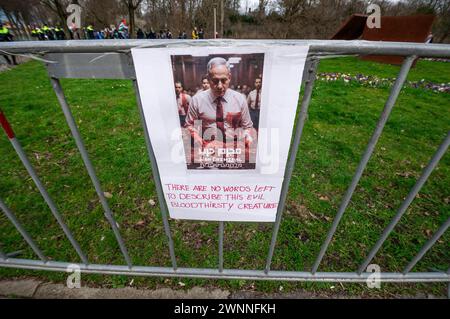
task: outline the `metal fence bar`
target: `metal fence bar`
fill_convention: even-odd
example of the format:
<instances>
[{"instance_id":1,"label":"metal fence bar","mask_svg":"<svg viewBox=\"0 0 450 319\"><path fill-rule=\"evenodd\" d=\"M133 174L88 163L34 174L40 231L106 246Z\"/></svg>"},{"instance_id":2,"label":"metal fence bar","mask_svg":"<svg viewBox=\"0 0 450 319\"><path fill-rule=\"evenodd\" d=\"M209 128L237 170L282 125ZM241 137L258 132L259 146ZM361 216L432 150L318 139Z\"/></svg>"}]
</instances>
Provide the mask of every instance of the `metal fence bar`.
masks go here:
<instances>
[{"instance_id":1,"label":"metal fence bar","mask_svg":"<svg viewBox=\"0 0 450 319\"><path fill-rule=\"evenodd\" d=\"M447 286L447 298L450 299L450 281ZM450 268L448 268L447 273L448 274L450 275Z\"/></svg>"},{"instance_id":2,"label":"metal fence bar","mask_svg":"<svg viewBox=\"0 0 450 319\"><path fill-rule=\"evenodd\" d=\"M9 258L13 258L17 256L20 256L23 252L23 250L17 250L19 251L15 251L7 253L7 257Z\"/></svg>"},{"instance_id":3,"label":"metal fence bar","mask_svg":"<svg viewBox=\"0 0 450 319\"><path fill-rule=\"evenodd\" d=\"M380 117L375 130L373 133L361 160L354 175L351 183L345 194L340 206L337 214L334 219L331 227L323 244L311 271L313 274L316 272L331 241L338 225L349 203L358 183L369 160L386 123L394 105L405 81L412 64L416 56L408 56L404 61L394 85Z\"/></svg>"},{"instance_id":4,"label":"metal fence bar","mask_svg":"<svg viewBox=\"0 0 450 319\"><path fill-rule=\"evenodd\" d=\"M273 256L275 246L280 225L285 202L287 197L290 181L295 164L295 162L307 114L308 109L310 102L315 81L317 69L320 60L313 60L310 68L308 71L308 78L305 84L304 94L298 119L295 135L293 139L289 154L289 158L286 166L284 178L275 222L273 228L272 237L266 262L265 269L265 273L269 272Z\"/></svg>"},{"instance_id":5,"label":"metal fence bar","mask_svg":"<svg viewBox=\"0 0 450 319\"><path fill-rule=\"evenodd\" d=\"M83 262L83 263L87 264L88 262L87 258L78 243L73 236L71 232L63 220L55 204L40 180L31 164L17 139L13 138L11 142L13 146L27 170L40 192L50 209L54 216L57 220L67 237Z\"/></svg>"},{"instance_id":6,"label":"metal fence bar","mask_svg":"<svg viewBox=\"0 0 450 319\"><path fill-rule=\"evenodd\" d=\"M235 279L258 280L295 281L326 282L365 282L373 276L373 272L365 272L359 275L355 272L318 272L312 275L310 272L286 271L271 270L268 275L262 270L224 269L221 274L218 269L202 268L179 268L176 270L170 267L162 267L134 266L130 268L126 266L112 265L101 265L95 264L85 265L79 264L81 273L95 273L113 275L157 276L201 278L208 279ZM450 282L450 274L443 272L413 272L406 274L399 272L384 272L380 274L380 282ZM66 271L67 267L72 264L64 262L49 261L45 263L41 261L35 260L8 258L10 259L0 260L0 266L11 268L29 269L55 271Z\"/></svg>"},{"instance_id":7,"label":"metal fence bar","mask_svg":"<svg viewBox=\"0 0 450 319\"><path fill-rule=\"evenodd\" d=\"M87 258L81 249L78 243L74 238L71 232L63 220L55 204L40 180L24 151L21 146L3 112L0 109L0 121L2 126L12 145L26 169L29 174L32 178L39 191L50 209L53 215L59 224L65 234L78 254L81 259L83 263L87 264L88 262Z\"/></svg>"},{"instance_id":8,"label":"metal fence bar","mask_svg":"<svg viewBox=\"0 0 450 319\"><path fill-rule=\"evenodd\" d=\"M445 58L450 56L450 47L445 44L432 44L405 42L346 40L258 40L236 40L230 39L208 40L180 40L176 39L164 40L124 40L98 40L42 41L4 42L0 43L0 50L12 53L101 53L122 52L138 47L145 48L158 48L171 46L182 45L186 47L195 46L238 46L261 45L265 46L276 45L309 45L309 50L310 54L319 54L323 55L340 54L363 54L408 56L413 55L428 57L443 57Z\"/></svg>"},{"instance_id":9,"label":"metal fence bar","mask_svg":"<svg viewBox=\"0 0 450 319\"><path fill-rule=\"evenodd\" d=\"M106 218L110 223L115 236L127 264L131 268L132 263L119 231L118 226L112 214L101 187L92 164L90 161L89 157L76 124L73 117L61 86L59 80L55 78L51 78L51 82L66 119L81 155L89 175L90 176L105 212Z\"/></svg>"},{"instance_id":10,"label":"metal fence bar","mask_svg":"<svg viewBox=\"0 0 450 319\"><path fill-rule=\"evenodd\" d=\"M221 221L219 223L219 272L223 272L223 266L224 262L223 257L223 248L224 230L224 223L225 222Z\"/></svg>"},{"instance_id":11,"label":"metal fence bar","mask_svg":"<svg viewBox=\"0 0 450 319\"><path fill-rule=\"evenodd\" d=\"M367 257L364 261L360 266L358 270L359 274L363 272L374 257L382 245L403 215L431 174L448 148L450 144L450 130L445 139L439 147L437 151L434 155L429 163L418 180L409 193L407 197L402 204L397 213L383 232L383 233L374 246L371 250Z\"/></svg>"},{"instance_id":12,"label":"metal fence bar","mask_svg":"<svg viewBox=\"0 0 450 319\"><path fill-rule=\"evenodd\" d=\"M27 243L41 260L45 262L47 259L41 250L39 249L34 241L28 233L23 227L16 217L3 201L4 200L0 199L0 207L4 213L11 222L19 232Z\"/></svg>"},{"instance_id":13,"label":"metal fence bar","mask_svg":"<svg viewBox=\"0 0 450 319\"><path fill-rule=\"evenodd\" d=\"M403 274L408 274L411 270L416 264L435 243L445 232L450 226L450 218L448 218L441 226L436 232L424 245L418 253L405 268L403 271Z\"/></svg>"},{"instance_id":14,"label":"metal fence bar","mask_svg":"<svg viewBox=\"0 0 450 319\"><path fill-rule=\"evenodd\" d=\"M148 132L139 92L139 88L136 80L133 80L134 89L135 89L137 103L141 120L142 125L143 127L145 140L149 157L156 188L159 203L160 203L161 214L164 228L167 239L168 239L169 251L173 269L175 270L177 269L177 265L175 252L173 240L171 234L168 218L168 214L160 177L156 159Z\"/></svg>"}]
</instances>

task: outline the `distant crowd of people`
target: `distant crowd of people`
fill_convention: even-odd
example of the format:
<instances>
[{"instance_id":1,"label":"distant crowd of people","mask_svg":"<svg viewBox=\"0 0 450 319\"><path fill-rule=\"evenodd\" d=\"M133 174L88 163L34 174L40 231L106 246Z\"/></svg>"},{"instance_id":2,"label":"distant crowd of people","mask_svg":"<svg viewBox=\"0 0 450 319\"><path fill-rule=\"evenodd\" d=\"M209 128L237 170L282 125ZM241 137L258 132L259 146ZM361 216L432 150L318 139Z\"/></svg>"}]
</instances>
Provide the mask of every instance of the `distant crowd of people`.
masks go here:
<instances>
[{"instance_id":1,"label":"distant crowd of people","mask_svg":"<svg viewBox=\"0 0 450 319\"><path fill-rule=\"evenodd\" d=\"M28 26L33 40L45 41L48 40L68 40L73 39L77 40L86 39L90 40L111 39L129 39L131 36L127 25L126 20L122 20L118 26L111 26L99 29L94 28L92 24L80 28L74 25L68 28L69 34L66 34L68 29L64 29L61 25L50 26L46 23L40 26L36 25ZM195 39L205 39L205 32L203 28L194 27L189 35L187 34L185 30L180 30L176 36L167 28L156 31L152 28L148 31L139 27L135 33L135 38L140 39ZM9 26L0 23L0 35L2 41L12 41L14 36Z\"/></svg>"},{"instance_id":2,"label":"distant crowd of people","mask_svg":"<svg viewBox=\"0 0 450 319\"><path fill-rule=\"evenodd\" d=\"M160 29L159 32L155 32L153 28L152 28L147 32L139 28L136 35L138 39L172 39L175 37L169 29ZM195 26L190 35L190 39L204 39L205 37L205 33L203 29L201 27L198 31L196 27ZM179 39L189 39L188 34L184 31L186 30L180 30L176 38Z\"/></svg>"},{"instance_id":3,"label":"distant crowd of people","mask_svg":"<svg viewBox=\"0 0 450 319\"><path fill-rule=\"evenodd\" d=\"M130 37L129 29L125 21L123 20L118 27L112 26L99 29L95 29L91 23L85 27L79 28L73 26L69 29L70 35L66 35L63 28L59 25L53 27L45 24L39 27L37 26L31 26L31 34L34 39L43 41L48 40L84 39L92 40L109 39L129 39ZM157 32L152 28L148 31L138 28L136 32L136 39L172 39L176 38L181 39L205 39L205 33L203 28L197 29L195 26L189 36L188 35L185 30L180 30L178 35L174 35L169 29L161 29Z\"/></svg>"},{"instance_id":4,"label":"distant crowd of people","mask_svg":"<svg viewBox=\"0 0 450 319\"><path fill-rule=\"evenodd\" d=\"M55 40L78 39L87 39L91 40L96 39L126 39L130 38L128 25L127 27L125 20L122 20L120 24L117 27L113 26L107 27L103 29L96 30L91 23L85 27L79 28L74 25L69 28L70 35L68 37L65 33L63 28L58 25L54 27L50 26L50 27L46 24L40 27L34 25L31 29L31 34L34 39L43 41L48 40Z\"/></svg>"}]
</instances>

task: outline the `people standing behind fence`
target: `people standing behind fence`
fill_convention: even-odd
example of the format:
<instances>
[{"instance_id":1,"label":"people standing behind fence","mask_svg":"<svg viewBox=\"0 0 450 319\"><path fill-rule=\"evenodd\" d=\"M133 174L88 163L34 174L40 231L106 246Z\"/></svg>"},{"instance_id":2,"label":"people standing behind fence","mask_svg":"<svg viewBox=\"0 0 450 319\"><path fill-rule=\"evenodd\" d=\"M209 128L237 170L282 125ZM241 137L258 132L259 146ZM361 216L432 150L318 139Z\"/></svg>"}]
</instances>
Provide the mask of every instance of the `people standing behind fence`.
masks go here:
<instances>
[{"instance_id":1,"label":"people standing behind fence","mask_svg":"<svg viewBox=\"0 0 450 319\"><path fill-rule=\"evenodd\" d=\"M91 40L95 39L94 30L93 26L90 24L85 28L86 38L87 39Z\"/></svg>"},{"instance_id":2,"label":"people standing behind fence","mask_svg":"<svg viewBox=\"0 0 450 319\"><path fill-rule=\"evenodd\" d=\"M41 29L35 26L32 28L31 35L31 36L36 39L33 40L45 40L43 33Z\"/></svg>"},{"instance_id":3,"label":"people standing behind fence","mask_svg":"<svg viewBox=\"0 0 450 319\"><path fill-rule=\"evenodd\" d=\"M114 27L112 31L113 40L114 39L118 39L120 38L119 31L118 32L117 28Z\"/></svg>"},{"instance_id":4,"label":"people standing behind fence","mask_svg":"<svg viewBox=\"0 0 450 319\"><path fill-rule=\"evenodd\" d=\"M261 103L261 97L262 79L259 77L255 79L255 89L251 91L248 95L247 99L247 103L250 111L250 115L255 128L259 128L259 118Z\"/></svg>"},{"instance_id":5,"label":"people standing behind fence","mask_svg":"<svg viewBox=\"0 0 450 319\"><path fill-rule=\"evenodd\" d=\"M64 30L58 25L55 27L50 27L46 24L45 24L40 28L34 25L31 32L31 36L35 39L33 40L65 40L66 36Z\"/></svg>"},{"instance_id":6,"label":"people standing behind fence","mask_svg":"<svg viewBox=\"0 0 450 319\"><path fill-rule=\"evenodd\" d=\"M63 29L58 25L54 28L55 35L57 40L65 40L65 33Z\"/></svg>"},{"instance_id":7,"label":"people standing behind fence","mask_svg":"<svg viewBox=\"0 0 450 319\"><path fill-rule=\"evenodd\" d=\"M13 39L14 35L11 33L10 29L5 26L1 21L0 23L0 42L9 42L13 41ZM17 65L16 59L14 55L10 55L11 59L7 56L9 55L2 54L8 64L13 65Z\"/></svg>"},{"instance_id":8,"label":"people standing behind fence","mask_svg":"<svg viewBox=\"0 0 450 319\"><path fill-rule=\"evenodd\" d=\"M129 39L130 37L129 30L125 20L121 20L119 26L112 26L98 29L94 29L93 24L88 24L87 26L80 28L74 25L70 26L68 35L67 36L60 24L55 27L49 27L46 23L40 28L35 25L34 27L29 26L33 40L60 40L73 39L77 40L86 39L90 40L95 39ZM173 39L174 37L170 29L166 28L161 29L156 33L152 27L148 33L141 27L136 30L135 35L137 39ZM193 40L200 39L204 39L204 31L201 27L199 32L196 27L194 27L191 35ZM179 39L187 39L188 36L185 30L180 30L176 37Z\"/></svg>"},{"instance_id":9,"label":"people standing behind fence","mask_svg":"<svg viewBox=\"0 0 450 319\"><path fill-rule=\"evenodd\" d=\"M124 18L119 25L118 30L119 34L119 38L122 39L127 39L129 38L128 27L126 24L126 20Z\"/></svg>"},{"instance_id":10,"label":"people standing behind fence","mask_svg":"<svg viewBox=\"0 0 450 319\"><path fill-rule=\"evenodd\" d=\"M198 39L204 39L204 32L203 28L200 28L199 32L198 33Z\"/></svg>"},{"instance_id":11,"label":"people standing behind fence","mask_svg":"<svg viewBox=\"0 0 450 319\"><path fill-rule=\"evenodd\" d=\"M74 23L73 23L69 26L70 38L76 40L81 40L82 38L81 34L82 30L81 31L80 26L78 26Z\"/></svg>"},{"instance_id":12,"label":"people standing behind fence","mask_svg":"<svg viewBox=\"0 0 450 319\"><path fill-rule=\"evenodd\" d=\"M199 39L199 35L196 27L194 27L193 31L192 29L192 33L191 35L192 39L197 40L195 39Z\"/></svg>"},{"instance_id":13,"label":"people standing behind fence","mask_svg":"<svg viewBox=\"0 0 450 319\"><path fill-rule=\"evenodd\" d=\"M151 31L147 33L146 38L149 39L156 39L156 34L154 30L153 29L152 27L150 30Z\"/></svg>"},{"instance_id":14,"label":"people standing behind fence","mask_svg":"<svg viewBox=\"0 0 450 319\"><path fill-rule=\"evenodd\" d=\"M145 35L141 28L138 28L137 33L136 32L137 39L144 39L145 37Z\"/></svg>"},{"instance_id":15,"label":"people standing behind fence","mask_svg":"<svg viewBox=\"0 0 450 319\"><path fill-rule=\"evenodd\" d=\"M112 39L113 37L112 30L108 27L107 27L103 29L102 32L104 36L104 39Z\"/></svg>"},{"instance_id":16,"label":"people standing behind fence","mask_svg":"<svg viewBox=\"0 0 450 319\"><path fill-rule=\"evenodd\" d=\"M44 35L47 40L54 40L55 38L53 32L53 31L50 27L49 28L47 24L43 24L45 25L40 29L44 32Z\"/></svg>"},{"instance_id":17,"label":"people standing behind fence","mask_svg":"<svg viewBox=\"0 0 450 319\"><path fill-rule=\"evenodd\" d=\"M97 39L101 40L106 38L106 36L104 32L104 30L98 30L100 31L96 31L94 32L95 38L96 39Z\"/></svg>"}]
</instances>

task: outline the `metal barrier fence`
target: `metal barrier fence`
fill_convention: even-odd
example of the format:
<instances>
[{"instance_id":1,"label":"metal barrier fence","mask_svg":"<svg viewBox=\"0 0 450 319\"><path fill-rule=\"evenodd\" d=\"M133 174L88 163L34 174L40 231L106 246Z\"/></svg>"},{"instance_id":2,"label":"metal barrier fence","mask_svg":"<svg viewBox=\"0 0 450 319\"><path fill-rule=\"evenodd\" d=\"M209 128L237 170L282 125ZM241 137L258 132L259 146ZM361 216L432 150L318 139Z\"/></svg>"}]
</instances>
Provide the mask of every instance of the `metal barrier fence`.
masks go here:
<instances>
[{"instance_id":1,"label":"metal barrier fence","mask_svg":"<svg viewBox=\"0 0 450 319\"><path fill-rule=\"evenodd\" d=\"M450 45L385 42L353 41L324 41L316 40L300 41L218 40L214 41L156 40L150 42L145 40L102 40L93 41L16 42L0 44L0 51L15 54L38 54L43 55L53 87L84 163L118 243L124 259L125 265L91 264L63 220L56 206L34 170L8 122L4 114L0 112L0 121L11 143L62 229L82 261L78 265L83 273L121 274L128 275L263 280L309 281L322 282L366 282L373 273L364 271L399 221L446 151L450 143L450 131L428 164L391 221L358 269L353 272L320 272L318 269L342 217L349 203L392 110L414 60L418 57L431 57L450 58ZM217 268L178 268L175 251L168 220L168 216L155 157L147 131L136 80L134 67L129 50L135 47L162 47L175 45L198 46L219 46L276 45L311 45L303 77L304 89L303 98L290 149L276 219L274 223L271 241L264 269L256 270L224 269L223 250L224 222L219 222L218 234L219 240L219 259ZM317 67L321 58L336 55L350 55L352 54L377 54L406 56L374 131L368 143L351 182L343 198L338 211L323 243L311 271L278 271L270 268L289 186L310 102L316 76ZM172 267L156 267L133 265L84 144L59 81L62 78L91 78L127 79L133 81L148 154L155 182L165 233L167 237ZM0 251L0 266L4 267L41 270L64 271L73 263L58 261L50 261L37 246L4 202L0 198L0 208L14 225L39 258L41 260L18 259ZM402 272L381 272L379 278L381 282L450 282L450 272L410 272L417 263L450 226L449 217L419 251Z\"/></svg>"}]
</instances>

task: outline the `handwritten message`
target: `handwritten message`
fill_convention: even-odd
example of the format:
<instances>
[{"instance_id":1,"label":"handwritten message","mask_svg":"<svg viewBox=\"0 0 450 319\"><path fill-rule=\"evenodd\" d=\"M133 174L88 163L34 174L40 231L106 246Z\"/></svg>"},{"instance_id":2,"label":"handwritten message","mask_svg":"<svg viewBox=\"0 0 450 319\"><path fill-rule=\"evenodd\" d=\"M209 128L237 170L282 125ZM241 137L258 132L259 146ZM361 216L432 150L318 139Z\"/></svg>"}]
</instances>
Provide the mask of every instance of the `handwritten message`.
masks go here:
<instances>
[{"instance_id":1,"label":"handwritten message","mask_svg":"<svg viewBox=\"0 0 450 319\"><path fill-rule=\"evenodd\" d=\"M271 210L277 208L278 202L274 200L274 196L270 196L276 191L276 187L271 185L257 185L235 186L213 185L195 185L173 184L165 184L165 193L167 197L167 202L170 208L203 209L219 210L223 212L236 211Z\"/></svg>"}]
</instances>

